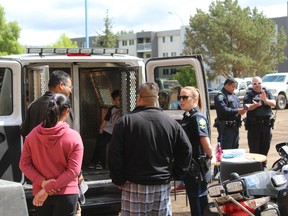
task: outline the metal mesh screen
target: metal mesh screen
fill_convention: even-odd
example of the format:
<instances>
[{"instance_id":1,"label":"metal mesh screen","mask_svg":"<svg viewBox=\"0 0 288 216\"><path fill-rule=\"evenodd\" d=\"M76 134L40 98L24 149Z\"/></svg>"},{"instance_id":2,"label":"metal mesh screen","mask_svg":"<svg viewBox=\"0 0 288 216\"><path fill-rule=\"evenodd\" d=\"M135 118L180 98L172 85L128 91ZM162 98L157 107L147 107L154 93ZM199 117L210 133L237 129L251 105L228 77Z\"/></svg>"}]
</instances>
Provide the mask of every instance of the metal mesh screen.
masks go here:
<instances>
[{"instance_id":1,"label":"metal mesh screen","mask_svg":"<svg viewBox=\"0 0 288 216\"><path fill-rule=\"evenodd\" d=\"M33 84L34 90L33 88L34 96L33 94L34 99L35 99L41 96L46 92L48 84L47 76L44 71L40 70L34 70L33 73L33 80L34 86Z\"/></svg>"},{"instance_id":2,"label":"metal mesh screen","mask_svg":"<svg viewBox=\"0 0 288 216\"><path fill-rule=\"evenodd\" d=\"M96 137L97 131L97 122L100 122L100 105L102 102L94 88L97 84L97 79L92 79L95 78L93 74L87 73L81 73L80 76L80 118L81 132L82 138L87 138Z\"/></svg>"},{"instance_id":3,"label":"metal mesh screen","mask_svg":"<svg viewBox=\"0 0 288 216\"><path fill-rule=\"evenodd\" d=\"M93 71L93 69L85 70L80 75L80 114L81 134L83 138L96 138L100 126L102 122L103 114L101 111L108 106L112 105L111 92L116 89L120 89L121 93L121 109L124 114L134 109L136 105L136 93L138 86L138 71L134 68L130 70L125 70L117 71L108 71L103 70L99 71Z\"/></svg>"},{"instance_id":4,"label":"metal mesh screen","mask_svg":"<svg viewBox=\"0 0 288 216\"><path fill-rule=\"evenodd\" d=\"M133 110L136 106L136 99L138 86L138 82L139 78L138 75L138 71L139 70L136 69L127 71L121 73L121 87L122 97L121 95L122 103L122 110L124 114L129 112Z\"/></svg>"}]
</instances>

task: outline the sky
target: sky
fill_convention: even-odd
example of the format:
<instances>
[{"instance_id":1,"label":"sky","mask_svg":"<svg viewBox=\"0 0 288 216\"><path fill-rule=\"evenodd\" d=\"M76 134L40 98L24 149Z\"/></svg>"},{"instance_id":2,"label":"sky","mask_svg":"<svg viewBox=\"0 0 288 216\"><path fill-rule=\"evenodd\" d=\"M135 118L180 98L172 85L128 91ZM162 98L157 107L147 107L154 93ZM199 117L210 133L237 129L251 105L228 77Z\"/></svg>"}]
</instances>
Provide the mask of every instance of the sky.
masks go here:
<instances>
[{"instance_id":1,"label":"sky","mask_svg":"<svg viewBox=\"0 0 288 216\"><path fill-rule=\"evenodd\" d=\"M86 37L85 6L85 2L87 2L87 31L89 36L94 36L100 33L104 30L104 19L108 11L108 15L112 22L112 31L115 33L122 30L138 32L143 31L157 31L179 29L181 25L189 25L189 17L195 15L196 9L200 9L205 12L209 12L209 7L213 1L209 0L144 0L61 0L1 0L0 4L4 9L6 22L16 21L21 28L21 35L19 41L23 46L37 46L50 45L56 42L64 32L69 38ZM255 7L266 16L270 18L287 16L287 1L283 0L238 0L238 4L243 8L250 7L251 9Z\"/></svg>"}]
</instances>

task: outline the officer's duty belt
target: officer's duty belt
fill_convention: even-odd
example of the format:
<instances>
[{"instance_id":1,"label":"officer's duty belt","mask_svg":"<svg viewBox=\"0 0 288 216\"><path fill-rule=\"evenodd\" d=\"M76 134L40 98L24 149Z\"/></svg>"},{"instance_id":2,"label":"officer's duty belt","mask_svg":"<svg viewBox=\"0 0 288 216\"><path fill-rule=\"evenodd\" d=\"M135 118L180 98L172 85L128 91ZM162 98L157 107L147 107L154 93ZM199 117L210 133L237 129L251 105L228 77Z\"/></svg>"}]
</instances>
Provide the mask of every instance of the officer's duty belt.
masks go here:
<instances>
[{"instance_id":1,"label":"officer's duty belt","mask_svg":"<svg viewBox=\"0 0 288 216\"><path fill-rule=\"evenodd\" d=\"M266 118L252 118L251 123L258 124L269 124L270 123L270 119Z\"/></svg>"},{"instance_id":2,"label":"officer's duty belt","mask_svg":"<svg viewBox=\"0 0 288 216\"><path fill-rule=\"evenodd\" d=\"M231 127L233 126L237 126L237 121L235 120L227 121L229 120L220 120L221 123Z\"/></svg>"}]
</instances>

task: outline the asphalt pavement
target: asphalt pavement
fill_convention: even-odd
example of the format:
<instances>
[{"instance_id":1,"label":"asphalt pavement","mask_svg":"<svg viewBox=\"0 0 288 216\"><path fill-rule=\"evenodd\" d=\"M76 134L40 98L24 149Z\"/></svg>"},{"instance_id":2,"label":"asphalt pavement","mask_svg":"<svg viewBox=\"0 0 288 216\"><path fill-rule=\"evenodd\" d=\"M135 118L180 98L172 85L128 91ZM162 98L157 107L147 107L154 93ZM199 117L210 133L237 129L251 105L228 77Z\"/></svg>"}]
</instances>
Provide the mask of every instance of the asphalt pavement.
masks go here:
<instances>
[{"instance_id":1,"label":"asphalt pavement","mask_svg":"<svg viewBox=\"0 0 288 216\"><path fill-rule=\"evenodd\" d=\"M275 145L282 142L288 141L288 123L287 125L288 119L288 109L284 110L278 110L280 111L273 110L276 115L276 119L274 129L272 133L273 134L270 148L267 159L267 168L269 169L278 158L279 160L279 156L275 148ZM173 193L171 193L171 200L172 204L173 216L190 216L190 211L189 202L186 203L186 196L185 191L181 191L176 193L176 201ZM249 150L247 140L247 133L243 125L240 129L240 137L239 148L246 149L247 153ZM217 144L217 131L215 127L211 127L211 144ZM210 111L211 121L213 122L216 116L215 108Z\"/></svg>"}]
</instances>

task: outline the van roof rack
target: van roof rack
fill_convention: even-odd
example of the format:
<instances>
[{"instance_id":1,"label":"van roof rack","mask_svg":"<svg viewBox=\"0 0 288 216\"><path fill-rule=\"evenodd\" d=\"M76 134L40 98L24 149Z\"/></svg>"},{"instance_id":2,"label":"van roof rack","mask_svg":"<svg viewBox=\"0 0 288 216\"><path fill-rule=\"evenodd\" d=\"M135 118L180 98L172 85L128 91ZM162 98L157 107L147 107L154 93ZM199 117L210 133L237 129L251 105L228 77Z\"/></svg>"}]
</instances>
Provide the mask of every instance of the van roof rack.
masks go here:
<instances>
[{"instance_id":1,"label":"van roof rack","mask_svg":"<svg viewBox=\"0 0 288 216\"><path fill-rule=\"evenodd\" d=\"M70 54L74 55L79 54L85 55L100 54L128 54L128 49L114 48L27 48L27 53L38 53L39 55L48 54L65 54L69 55Z\"/></svg>"}]
</instances>

